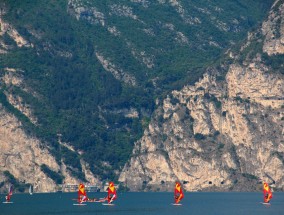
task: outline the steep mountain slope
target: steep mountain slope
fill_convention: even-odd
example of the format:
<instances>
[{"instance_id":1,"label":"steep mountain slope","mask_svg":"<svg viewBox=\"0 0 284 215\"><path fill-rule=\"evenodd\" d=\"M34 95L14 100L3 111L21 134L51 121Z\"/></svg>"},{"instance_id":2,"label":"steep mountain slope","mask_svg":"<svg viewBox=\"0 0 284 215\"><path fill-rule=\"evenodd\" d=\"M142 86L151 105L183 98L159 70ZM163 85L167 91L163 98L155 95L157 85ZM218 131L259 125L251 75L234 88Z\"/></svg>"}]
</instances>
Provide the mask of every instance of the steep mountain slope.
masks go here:
<instances>
[{"instance_id":1,"label":"steep mountain slope","mask_svg":"<svg viewBox=\"0 0 284 215\"><path fill-rule=\"evenodd\" d=\"M31 137L42 151L36 153L45 153L48 159L53 159L53 164L38 159L32 164L25 163L25 157L18 160L17 168L26 169L21 166L40 167L37 171L53 180L54 184L41 190L51 190L55 183L85 181L95 182L109 178L116 179L120 171L129 157L133 148L133 143L141 137L144 129L148 126L152 112L155 108L155 98L162 98L170 90L179 88L186 83L194 83L204 73L204 68L215 63L221 54L230 47L244 38L248 29L256 26L264 16L273 2L257 0L252 3L242 0L232 2L224 1L213 2L208 0L197 1L173 0L141 1L134 0L128 1L89 1L85 0L33 1L5 0L0 3L1 13L0 22L1 26L0 37L0 67L1 83L0 96L3 115L10 114L17 129L26 135L26 139L11 139L14 135L14 128L6 132L9 137L1 141L1 146L12 145L20 142L26 151L30 147L28 143ZM1 179L14 177L21 182L25 181L31 183L29 176L22 176L9 164L0 169ZM0 156L4 159L6 155L20 153L20 148L8 148ZM2 126L6 125L5 119Z\"/></svg>"},{"instance_id":2,"label":"steep mountain slope","mask_svg":"<svg viewBox=\"0 0 284 215\"><path fill-rule=\"evenodd\" d=\"M284 77L283 70L284 64L283 47L284 5L283 1L276 1L267 19L257 31L248 34L248 39L237 52L227 52L232 58L233 63L215 68L208 69L206 74L194 86L188 85L180 90L172 91L167 98L163 100L155 112L148 129L146 129L142 138L136 142L131 159L125 166L120 176L120 181L125 183L132 190L172 190L174 181L178 180L182 181L186 190L255 190L260 189L259 180L266 180L274 184L275 189L284 190ZM225 81L222 77L224 71L226 75Z\"/></svg>"}]
</instances>

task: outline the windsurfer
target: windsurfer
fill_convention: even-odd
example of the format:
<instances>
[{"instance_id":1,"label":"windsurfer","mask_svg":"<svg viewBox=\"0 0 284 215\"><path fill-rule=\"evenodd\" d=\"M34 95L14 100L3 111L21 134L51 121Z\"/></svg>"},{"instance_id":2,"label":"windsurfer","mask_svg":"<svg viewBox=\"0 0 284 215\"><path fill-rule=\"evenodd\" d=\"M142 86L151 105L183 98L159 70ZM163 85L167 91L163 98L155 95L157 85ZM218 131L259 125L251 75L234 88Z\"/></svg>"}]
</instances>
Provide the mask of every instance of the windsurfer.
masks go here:
<instances>
[{"instance_id":1,"label":"windsurfer","mask_svg":"<svg viewBox=\"0 0 284 215\"><path fill-rule=\"evenodd\" d=\"M80 204L87 201L88 200L87 195L86 193L84 184L81 183L79 186L78 193L78 201Z\"/></svg>"},{"instance_id":2,"label":"windsurfer","mask_svg":"<svg viewBox=\"0 0 284 215\"><path fill-rule=\"evenodd\" d=\"M115 187L113 182L109 182L108 193L107 197L106 198L106 199L110 205L117 197L117 195Z\"/></svg>"},{"instance_id":3,"label":"windsurfer","mask_svg":"<svg viewBox=\"0 0 284 215\"><path fill-rule=\"evenodd\" d=\"M263 187L264 201L266 203L270 203L271 198L272 200L273 194L272 196L272 191L269 186L268 183L264 182L263 183Z\"/></svg>"},{"instance_id":4,"label":"windsurfer","mask_svg":"<svg viewBox=\"0 0 284 215\"><path fill-rule=\"evenodd\" d=\"M175 204L178 204L184 197L184 196L181 186L180 182L176 182L175 187L174 194Z\"/></svg>"},{"instance_id":5,"label":"windsurfer","mask_svg":"<svg viewBox=\"0 0 284 215\"><path fill-rule=\"evenodd\" d=\"M12 194L13 194L12 188L12 184L9 188L8 193L5 197L6 201L6 202L10 202Z\"/></svg>"}]
</instances>

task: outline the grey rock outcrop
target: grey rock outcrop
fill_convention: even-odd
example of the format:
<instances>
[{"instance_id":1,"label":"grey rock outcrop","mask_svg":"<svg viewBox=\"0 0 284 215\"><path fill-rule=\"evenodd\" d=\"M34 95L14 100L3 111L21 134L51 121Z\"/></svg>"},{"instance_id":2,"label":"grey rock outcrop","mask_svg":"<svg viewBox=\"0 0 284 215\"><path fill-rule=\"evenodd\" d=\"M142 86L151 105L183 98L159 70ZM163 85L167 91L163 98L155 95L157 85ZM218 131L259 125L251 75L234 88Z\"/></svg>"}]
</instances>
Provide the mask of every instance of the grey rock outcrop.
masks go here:
<instances>
[{"instance_id":1,"label":"grey rock outcrop","mask_svg":"<svg viewBox=\"0 0 284 215\"><path fill-rule=\"evenodd\" d=\"M151 121L142 138L136 142L131 159L125 166L120 176L119 180L132 190L172 190L174 181L178 180L182 182L185 189L189 191L206 190L255 190L260 189L259 180L266 180L273 182L276 189L283 189L284 185L284 80L283 74L275 72L256 55L254 59L242 64L236 63L229 65L225 80L219 80L219 72L209 70L200 81L193 86L185 86L181 91L174 91L164 100L162 105L158 107ZM266 37L263 46L263 51L269 55L281 53L281 37L275 40L270 37L270 32L274 25L275 19L271 18L274 10L283 13L283 4L275 3L268 19L262 26L263 33ZM278 22L283 23L283 15L278 15Z\"/></svg>"}]
</instances>

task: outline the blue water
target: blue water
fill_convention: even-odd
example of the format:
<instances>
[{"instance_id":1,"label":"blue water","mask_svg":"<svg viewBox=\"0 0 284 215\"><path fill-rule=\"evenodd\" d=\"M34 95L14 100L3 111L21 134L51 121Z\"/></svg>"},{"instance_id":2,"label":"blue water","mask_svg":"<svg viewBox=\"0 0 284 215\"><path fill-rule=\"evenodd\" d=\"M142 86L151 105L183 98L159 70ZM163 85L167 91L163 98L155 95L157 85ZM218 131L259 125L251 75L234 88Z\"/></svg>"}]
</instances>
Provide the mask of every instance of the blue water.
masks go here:
<instances>
[{"instance_id":1,"label":"blue water","mask_svg":"<svg viewBox=\"0 0 284 215\"><path fill-rule=\"evenodd\" d=\"M1 194L0 215L73 215L77 214L84 215L108 215L112 214L119 215L129 214L142 215L146 214L153 215L240 215L284 215L284 193L275 193L271 202L271 206L267 207L261 204L262 198L262 193L205 193L201 192L191 193L185 193L185 197L182 201L182 206L174 206L170 204L173 202L173 193L161 193L157 192L153 193L130 193L118 193L118 198L114 206L105 206L100 203L89 203L85 206L74 206L72 199L76 197L76 193L62 193L40 194L34 194L31 196L27 194L16 194L12 196L13 204L2 204L5 196ZM97 198L104 197L105 193L93 193L88 196Z\"/></svg>"}]
</instances>

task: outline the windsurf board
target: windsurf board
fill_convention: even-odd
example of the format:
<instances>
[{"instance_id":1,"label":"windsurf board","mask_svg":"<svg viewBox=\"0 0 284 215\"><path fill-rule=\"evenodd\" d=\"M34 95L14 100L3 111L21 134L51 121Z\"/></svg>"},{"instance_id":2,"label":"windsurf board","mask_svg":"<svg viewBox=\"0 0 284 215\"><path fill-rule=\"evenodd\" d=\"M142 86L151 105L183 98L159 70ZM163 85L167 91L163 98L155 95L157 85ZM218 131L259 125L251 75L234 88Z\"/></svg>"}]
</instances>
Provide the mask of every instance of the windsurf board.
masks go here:
<instances>
[{"instance_id":1,"label":"windsurf board","mask_svg":"<svg viewBox=\"0 0 284 215\"><path fill-rule=\"evenodd\" d=\"M115 205L111 203L102 203L102 205L113 206Z\"/></svg>"},{"instance_id":2,"label":"windsurf board","mask_svg":"<svg viewBox=\"0 0 284 215\"><path fill-rule=\"evenodd\" d=\"M172 205L177 206L181 206L183 204L177 203L172 203Z\"/></svg>"}]
</instances>

